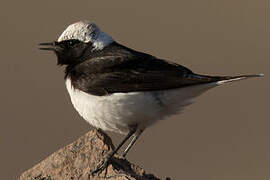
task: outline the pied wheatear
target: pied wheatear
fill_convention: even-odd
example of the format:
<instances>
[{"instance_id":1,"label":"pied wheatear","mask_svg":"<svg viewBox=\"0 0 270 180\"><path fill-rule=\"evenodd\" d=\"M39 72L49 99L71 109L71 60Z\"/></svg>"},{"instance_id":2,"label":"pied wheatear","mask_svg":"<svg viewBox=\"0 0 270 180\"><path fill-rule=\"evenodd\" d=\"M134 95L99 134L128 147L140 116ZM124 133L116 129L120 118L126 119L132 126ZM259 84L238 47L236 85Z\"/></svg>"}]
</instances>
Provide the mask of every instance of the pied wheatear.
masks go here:
<instances>
[{"instance_id":1,"label":"pied wheatear","mask_svg":"<svg viewBox=\"0 0 270 180\"><path fill-rule=\"evenodd\" d=\"M95 24L88 21L82 21L69 25L65 31L61 34L57 41L50 43L41 43L41 50L52 50L57 54L57 64L66 66L65 73L65 83L73 105L81 116L94 127L107 131L113 131L119 133L126 134L126 136L119 146L102 161L92 173L99 172L106 168L111 158L132 135L133 137L127 148L123 151L122 156L125 157L128 152L143 131L151 125L174 114L180 113L184 107L191 104L193 99L203 93L212 88L226 83L254 77L259 77L263 76L262 74L252 75L228 76L212 76L196 74L184 66L158 58L154 56L128 48L116 42L112 37L105 33Z\"/></svg>"}]
</instances>

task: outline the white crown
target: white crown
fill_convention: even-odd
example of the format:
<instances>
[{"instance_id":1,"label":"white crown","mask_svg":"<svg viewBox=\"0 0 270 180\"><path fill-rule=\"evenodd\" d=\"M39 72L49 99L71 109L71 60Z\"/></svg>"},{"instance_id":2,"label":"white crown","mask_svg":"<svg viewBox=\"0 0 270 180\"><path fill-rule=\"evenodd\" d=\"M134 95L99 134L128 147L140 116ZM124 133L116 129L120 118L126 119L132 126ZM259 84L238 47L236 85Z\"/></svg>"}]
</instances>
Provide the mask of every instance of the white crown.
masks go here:
<instances>
[{"instance_id":1,"label":"white crown","mask_svg":"<svg viewBox=\"0 0 270 180\"><path fill-rule=\"evenodd\" d=\"M91 42L94 48L99 50L102 49L109 44L113 42L114 42L113 38L100 30L100 28L94 23L92 23L88 21L81 21L77 22L68 26L60 36L58 39L58 42L64 41L65 40L76 39L81 41L87 43Z\"/></svg>"}]
</instances>

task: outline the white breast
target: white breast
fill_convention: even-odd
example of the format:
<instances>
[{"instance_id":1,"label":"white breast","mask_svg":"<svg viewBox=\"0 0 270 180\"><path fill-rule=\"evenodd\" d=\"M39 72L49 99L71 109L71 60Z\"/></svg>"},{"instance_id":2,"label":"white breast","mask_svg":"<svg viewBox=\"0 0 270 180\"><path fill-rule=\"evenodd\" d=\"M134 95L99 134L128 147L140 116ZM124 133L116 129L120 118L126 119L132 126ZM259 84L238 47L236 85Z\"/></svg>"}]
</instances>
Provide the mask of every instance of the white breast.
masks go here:
<instances>
[{"instance_id":1,"label":"white breast","mask_svg":"<svg viewBox=\"0 0 270 180\"><path fill-rule=\"evenodd\" d=\"M92 125L103 130L114 131L120 133L127 133L132 125L138 125L139 128L143 129L157 121L165 118L170 115L178 113L182 110L184 106L191 104L192 99L208 89L217 85L213 84L202 85L163 91L147 92L116 93L106 96L96 96L88 94L72 87L70 79L66 79L66 86L71 98L72 103L81 116Z\"/></svg>"}]
</instances>

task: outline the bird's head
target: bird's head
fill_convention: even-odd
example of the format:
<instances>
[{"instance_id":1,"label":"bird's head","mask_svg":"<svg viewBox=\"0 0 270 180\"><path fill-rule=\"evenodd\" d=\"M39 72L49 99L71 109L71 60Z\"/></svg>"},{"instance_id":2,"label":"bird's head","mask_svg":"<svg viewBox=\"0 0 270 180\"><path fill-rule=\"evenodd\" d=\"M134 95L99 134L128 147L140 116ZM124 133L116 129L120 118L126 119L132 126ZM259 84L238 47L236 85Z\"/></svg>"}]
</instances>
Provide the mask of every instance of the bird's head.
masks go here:
<instances>
[{"instance_id":1,"label":"bird's head","mask_svg":"<svg viewBox=\"0 0 270 180\"><path fill-rule=\"evenodd\" d=\"M79 21L79 22L69 25L60 36L58 40L50 43L40 43L40 50L50 50L55 52L57 56L59 65L68 65L75 64L83 60L83 57L85 57L86 53L102 50L105 47L115 41L110 36L105 33L101 31L97 25L88 21Z\"/></svg>"}]
</instances>

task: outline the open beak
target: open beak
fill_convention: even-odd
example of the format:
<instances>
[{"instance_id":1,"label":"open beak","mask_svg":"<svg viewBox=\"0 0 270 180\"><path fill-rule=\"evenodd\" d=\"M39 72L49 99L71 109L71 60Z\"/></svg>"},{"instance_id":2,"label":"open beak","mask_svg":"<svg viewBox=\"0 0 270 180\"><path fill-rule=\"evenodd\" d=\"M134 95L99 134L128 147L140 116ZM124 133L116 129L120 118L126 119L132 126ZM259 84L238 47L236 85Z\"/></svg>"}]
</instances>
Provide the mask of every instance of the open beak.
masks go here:
<instances>
[{"instance_id":1,"label":"open beak","mask_svg":"<svg viewBox=\"0 0 270 180\"><path fill-rule=\"evenodd\" d=\"M41 46L39 48L40 50L44 50L55 51L58 47L57 43L58 44L57 42L50 42L48 43L41 43L37 45Z\"/></svg>"}]
</instances>

